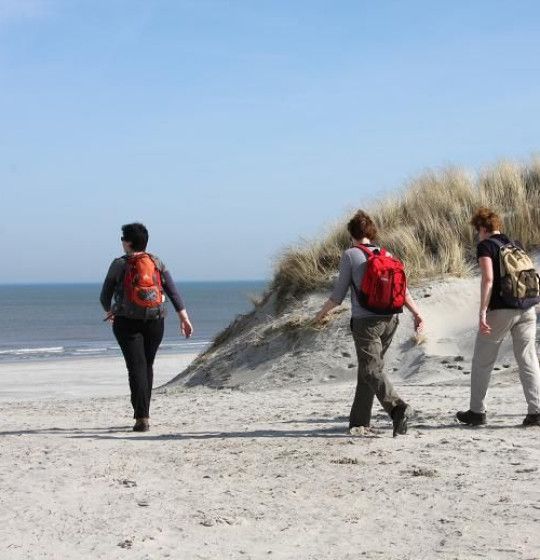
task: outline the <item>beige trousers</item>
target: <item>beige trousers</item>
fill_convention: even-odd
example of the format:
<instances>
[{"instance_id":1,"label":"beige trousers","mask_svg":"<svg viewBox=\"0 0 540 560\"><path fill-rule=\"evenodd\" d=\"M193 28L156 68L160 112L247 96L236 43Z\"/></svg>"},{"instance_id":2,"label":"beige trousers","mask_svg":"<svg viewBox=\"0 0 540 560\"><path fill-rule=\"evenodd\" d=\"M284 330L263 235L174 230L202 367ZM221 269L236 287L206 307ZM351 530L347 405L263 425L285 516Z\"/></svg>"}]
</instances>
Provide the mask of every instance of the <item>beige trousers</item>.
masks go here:
<instances>
[{"instance_id":1,"label":"beige trousers","mask_svg":"<svg viewBox=\"0 0 540 560\"><path fill-rule=\"evenodd\" d=\"M514 353L519 369L519 375L530 414L540 413L540 368L536 346L536 337L537 321L536 312L534 308L526 311L513 309L501 309L489 311L487 315L487 321L493 331L488 335L478 333L473 356L471 376L471 395L470 408L473 412L480 413L485 412L485 399L492 371L496 361L501 343L508 333L512 335Z\"/></svg>"}]
</instances>

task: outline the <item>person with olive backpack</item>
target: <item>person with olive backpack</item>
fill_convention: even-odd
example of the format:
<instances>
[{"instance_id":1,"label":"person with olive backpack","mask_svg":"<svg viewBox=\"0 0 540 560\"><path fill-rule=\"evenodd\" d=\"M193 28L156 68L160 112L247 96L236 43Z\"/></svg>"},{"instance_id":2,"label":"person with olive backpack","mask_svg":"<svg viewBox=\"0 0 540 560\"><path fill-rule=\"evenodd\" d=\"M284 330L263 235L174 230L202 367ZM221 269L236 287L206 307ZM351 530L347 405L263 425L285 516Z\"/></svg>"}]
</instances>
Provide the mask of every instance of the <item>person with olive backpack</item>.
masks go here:
<instances>
[{"instance_id":1,"label":"person with olive backpack","mask_svg":"<svg viewBox=\"0 0 540 560\"><path fill-rule=\"evenodd\" d=\"M489 208L479 208L470 221L476 230L479 236L477 255L481 271L481 299L479 315L479 326L472 363L470 408L466 411L459 411L456 416L459 422L473 426L487 424L485 400L492 371L496 361L501 343L509 333L512 337L514 353L519 369L519 375L528 407L528 411L523 421L523 426L540 426L540 368L536 345L537 319L535 307L540 301L540 283L538 275L531 260L519 242L513 241L501 232L503 220Z\"/></svg>"}]
</instances>

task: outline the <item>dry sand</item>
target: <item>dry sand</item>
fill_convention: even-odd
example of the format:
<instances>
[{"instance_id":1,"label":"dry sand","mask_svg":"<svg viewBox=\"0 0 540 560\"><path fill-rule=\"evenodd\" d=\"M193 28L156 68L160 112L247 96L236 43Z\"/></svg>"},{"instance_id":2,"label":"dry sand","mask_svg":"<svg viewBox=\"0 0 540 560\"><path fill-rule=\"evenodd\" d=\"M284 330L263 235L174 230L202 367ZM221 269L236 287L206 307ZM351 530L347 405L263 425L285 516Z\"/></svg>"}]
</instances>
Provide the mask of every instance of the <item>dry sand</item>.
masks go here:
<instances>
[{"instance_id":1,"label":"dry sand","mask_svg":"<svg viewBox=\"0 0 540 560\"><path fill-rule=\"evenodd\" d=\"M31 360L0 364L0 401L47 399L59 398L63 399L70 398L97 397L129 394L127 370L122 356L111 358L93 358L52 360L44 361ZM174 374L188 366L197 354L157 354L154 370L155 387L170 380Z\"/></svg>"},{"instance_id":2,"label":"dry sand","mask_svg":"<svg viewBox=\"0 0 540 560\"><path fill-rule=\"evenodd\" d=\"M2 420L0 463L0 560L81 559L243 559L342 560L346 559L419 560L540 560L540 429L520 427L526 408L508 343L502 348L488 403L490 425L480 428L466 428L453 421L456 410L468 408L470 362L476 329L478 279L437 281L414 291L427 319L427 343L417 346L411 342L411 320L405 316L388 358L388 369L403 396L418 411L407 436L392 438L388 420L376 405L377 437L352 438L346 433L347 417L354 390L355 364L346 306L320 332L306 326L327 295L310 294L277 314L271 300L241 322L227 341L200 358L164 390L154 393L151 433L133 434L125 371L122 361L66 363L41 369L37 365L0 367L0 408ZM157 385L183 368L175 361L157 366ZM111 394L113 384L123 397L73 399L77 396Z\"/></svg>"},{"instance_id":3,"label":"dry sand","mask_svg":"<svg viewBox=\"0 0 540 560\"><path fill-rule=\"evenodd\" d=\"M514 372L506 371L495 378L488 405L493 413L488 427L475 429L458 426L451 416L468 402L468 384L463 375L446 384L399 384L400 391L419 410L407 436L392 439L388 419L377 409L375 423L380 429L379 437L353 438L345 433L346 419L354 387L348 382L256 392L200 389L155 396L151 433L130 433L130 412L126 398L2 403L0 518L0 559L5 560L30 559L284 559L447 559L532 560L540 558L540 429L519 427L526 406Z\"/></svg>"},{"instance_id":4,"label":"dry sand","mask_svg":"<svg viewBox=\"0 0 540 560\"><path fill-rule=\"evenodd\" d=\"M310 322L328 296L327 292L310 294L289 304L284 311L278 311L272 298L237 325L233 335L222 344L198 357L190 366L170 383L171 388L182 386L239 387L262 390L283 386L338 381L351 381L356 378L356 360L353 342L349 332L350 306L349 299L330 316L328 324L323 329L313 329ZM426 321L426 342L418 347L412 340L413 331L411 315L406 312L400 318L400 325L386 359L387 369L398 379L420 382L446 381L455 377L457 371L466 376L469 372L477 329L477 315L479 304L479 278L438 280L412 290ZM501 347L496 369L507 369L514 362L510 338Z\"/></svg>"}]
</instances>

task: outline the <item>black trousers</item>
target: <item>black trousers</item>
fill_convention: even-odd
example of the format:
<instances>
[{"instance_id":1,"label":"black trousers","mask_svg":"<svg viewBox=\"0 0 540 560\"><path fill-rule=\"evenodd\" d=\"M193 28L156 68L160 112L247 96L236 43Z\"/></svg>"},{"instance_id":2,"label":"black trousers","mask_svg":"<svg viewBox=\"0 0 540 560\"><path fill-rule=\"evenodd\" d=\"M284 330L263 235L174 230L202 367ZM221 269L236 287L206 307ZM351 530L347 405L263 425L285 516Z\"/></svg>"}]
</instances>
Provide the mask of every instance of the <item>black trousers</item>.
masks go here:
<instances>
[{"instance_id":1,"label":"black trousers","mask_svg":"<svg viewBox=\"0 0 540 560\"><path fill-rule=\"evenodd\" d=\"M153 365L155 356L163 337L164 329L164 319L140 320L130 319L123 317L115 317L113 325L113 331L122 351L128 371L131 394L131 401L134 411L134 418L148 418L153 381Z\"/></svg>"}]
</instances>

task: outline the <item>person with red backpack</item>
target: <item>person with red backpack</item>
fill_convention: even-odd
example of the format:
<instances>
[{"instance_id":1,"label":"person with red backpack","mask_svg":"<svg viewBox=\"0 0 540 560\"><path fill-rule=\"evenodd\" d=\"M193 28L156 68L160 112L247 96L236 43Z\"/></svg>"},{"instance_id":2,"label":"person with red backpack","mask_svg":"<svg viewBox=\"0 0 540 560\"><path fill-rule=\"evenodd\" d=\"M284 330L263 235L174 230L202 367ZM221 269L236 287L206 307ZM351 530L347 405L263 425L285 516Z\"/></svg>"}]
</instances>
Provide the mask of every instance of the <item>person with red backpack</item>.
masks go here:
<instances>
[{"instance_id":1,"label":"person with red backpack","mask_svg":"<svg viewBox=\"0 0 540 560\"><path fill-rule=\"evenodd\" d=\"M147 431L149 427L149 413L153 379L153 362L164 334L165 294L170 299L179 317L181 332L187 339L193 334L193 328L181 297L166 267L157 257L146 252L149 234L145 226L139 223L132 223L122 226L123 235L121 239L125 255L114 260L110 266L101 291L100 301L106 313L105 320L113 322L113 331L121 349L128 369L131 398L135 420L134 431Z\"/></svg>"},{"instance_id":2,"label":"person with red backpack","mask_svg":"<svg viewBox=\"0 0 540 560\"><path fill-rule=\"evenodd\" d=\"M413 314L415 330L420 333L424 327L424 322L407 288L404 265L385 250L373 244L377 237L377 228L368 214L359 210L348 223L348 229L353 245L342 254L339 270L339 275L331 295L316 316L315 321L320 323L331 310L342 303L347 293L351 288L351 328L358 360L358 380L349 420L349 432L354 435L366 434L370 431L372 407L375 395L393 421L393 437L407 433L407 422L412 412L410 406L401 399L384 370L384 358L399 324L398 316L405 306Z\"/></svg>"},{"instance_id":3,"label":"person with red backpack","mask_svg":"<svg viewBox=\"0 0 540 560\"><path fill-rule=\"evenodd\" d=\"M540 426L540 367L537 351L537 314L534 306L540 303L540 280L532 261L519 242L512 240L502 233L502 218L490 209L481 207L470 220L478 235L477 256L481 273L481 288L478 331L472 360L470 406L469 410L456 412L457 421L470 426L479 426L487 423L485 400L491 376L501 344L508 334L512 336L513 348L528 409L522 423L525 427Z\"/></svg>"}]
</instances>

